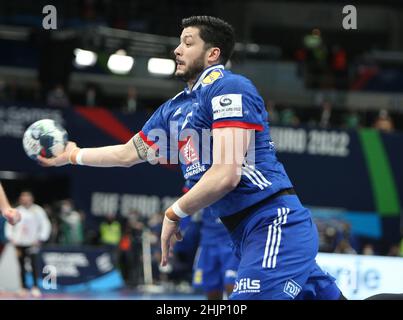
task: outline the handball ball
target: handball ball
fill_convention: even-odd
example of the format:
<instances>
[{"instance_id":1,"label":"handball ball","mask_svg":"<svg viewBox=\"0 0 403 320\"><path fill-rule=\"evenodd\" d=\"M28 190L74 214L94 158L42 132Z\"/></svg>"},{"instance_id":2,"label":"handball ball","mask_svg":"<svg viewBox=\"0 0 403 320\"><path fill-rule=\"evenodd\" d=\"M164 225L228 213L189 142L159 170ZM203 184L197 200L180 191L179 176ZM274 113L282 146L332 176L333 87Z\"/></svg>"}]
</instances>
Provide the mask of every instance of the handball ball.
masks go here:
<instances>
[{"instance_id":1,"label":"handball ball","mask_svg":"<svg viewBox=\"0 0 403 320\"><path fill-rule=\"evenodd\" d=\"M58 123L51 119L42 119L31 124L24 133L23 138L23 146L26 153L31 159L36 160L38 155L47 158L52 158L62 153L66 146L68 139L68 135L65 129Z\"/></svg>"}]
</instances>

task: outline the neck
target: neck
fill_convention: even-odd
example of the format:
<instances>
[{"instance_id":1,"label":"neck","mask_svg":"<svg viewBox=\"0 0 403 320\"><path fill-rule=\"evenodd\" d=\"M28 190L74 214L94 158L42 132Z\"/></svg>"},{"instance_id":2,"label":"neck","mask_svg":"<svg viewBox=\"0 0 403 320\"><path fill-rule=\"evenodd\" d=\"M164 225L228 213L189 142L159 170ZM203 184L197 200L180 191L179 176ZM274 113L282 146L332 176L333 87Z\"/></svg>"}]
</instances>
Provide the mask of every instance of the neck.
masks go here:
<instances>
[{"instance_id":1,"label":"neck","mask_svg":"<svg viewBox=\"0 0 403 320\"><path fill-rule=\"evenodd\" d=\"M191 91L202 73L207 69L216 64L210 64L206 66L205 66L201 72L199 73L193 78L187 81L187 84L190 91Z\"/></svg>"},{"instance_id":2,"label":"neck","mask_svg":"<svg viewBox=\"0 0 403 320\"><path fill-rule=\"evenodd\" d=\"M187 82L188 87L190 91L192 90L194 85L195 85L197 77L193 79L192 79Z\"/></svg>"}]
</instances>

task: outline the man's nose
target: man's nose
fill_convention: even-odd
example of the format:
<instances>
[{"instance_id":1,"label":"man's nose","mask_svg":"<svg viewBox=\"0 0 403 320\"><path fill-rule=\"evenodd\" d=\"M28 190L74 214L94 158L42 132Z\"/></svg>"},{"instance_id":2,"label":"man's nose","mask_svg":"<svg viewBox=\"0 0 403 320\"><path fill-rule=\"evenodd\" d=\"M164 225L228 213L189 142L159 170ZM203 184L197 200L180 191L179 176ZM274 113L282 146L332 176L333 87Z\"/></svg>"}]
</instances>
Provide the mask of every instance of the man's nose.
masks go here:
<instances>
[{"instance_id":1,"label":"man's nose","mask_svg":"<svg viewBox=\"0 0 403 320\"><path fill-rule=\"evenodd\" d=\"M181 54L181 45L178 45L174 51L175 56L180 56Z\"/></svg>"}]
</instances>

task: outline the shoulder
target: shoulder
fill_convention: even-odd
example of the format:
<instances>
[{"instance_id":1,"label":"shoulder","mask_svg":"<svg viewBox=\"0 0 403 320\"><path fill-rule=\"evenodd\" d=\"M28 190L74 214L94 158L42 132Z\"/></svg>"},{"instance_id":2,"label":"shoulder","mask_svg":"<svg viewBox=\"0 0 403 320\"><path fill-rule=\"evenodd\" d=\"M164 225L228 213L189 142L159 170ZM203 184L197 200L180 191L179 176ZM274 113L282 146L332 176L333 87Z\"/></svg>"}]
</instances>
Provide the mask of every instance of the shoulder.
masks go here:
<instances>
[{"instance_id":1,"label":"shoulder","mask_svg":"<svg viewBox=\"0 0 403 320\"><path fill-rule=\"evenodd\" d=\"M253 84L249 79L242 75L230 72L231 71L223 70L223 77L217 80L211 87L209 91L213 94L220 93L220 92L227 93L237 93L250 92L254 92L257 90Z\"/></svg>"},{"instance_id":2,"label":"shoulder","mask_svg":"<svg viewBox=\"0 0 403 320\"><path fill-rule=\"evenodd\" d=\"M43 207L37 204L33 204L32 207L35 212L43 213L47 214L46 213Z\"/></svg>"},{"instance_id":3,"label":"shoulder","mask_svg":"<svg viewBox=\"0 0 403 320\"><path fill-rule=\"evenodd\" d=\"M152 122L156 120L157 119L161 120L165 119L169 119L176 110L179 102L184 93L185 92L181 91L158 107L158 108L151 117L148 121L148 122Z\"/></svg>"}]
</instances>

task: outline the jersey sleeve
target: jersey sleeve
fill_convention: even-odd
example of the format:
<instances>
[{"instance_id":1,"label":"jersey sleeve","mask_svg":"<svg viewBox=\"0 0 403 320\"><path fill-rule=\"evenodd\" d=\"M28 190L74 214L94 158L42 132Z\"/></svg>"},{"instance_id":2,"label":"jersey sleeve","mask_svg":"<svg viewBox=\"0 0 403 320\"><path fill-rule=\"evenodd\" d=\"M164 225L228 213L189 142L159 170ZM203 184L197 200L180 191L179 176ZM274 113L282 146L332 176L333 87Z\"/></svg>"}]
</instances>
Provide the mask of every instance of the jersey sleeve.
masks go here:
<instances>
[{"instance_id":1,"label":"jersey sleeve","mask_svg":"<svg viewBox=\"0 0 403 320\"><path fill-rule=\"evenodd\" d=\"M144 125L139 133L140 136L146 144L155 149L161 150L166 148L168 137L169 130L168 121L168 114L166 108L170 102L169 100L158 108L154 113L148 120Z\"/></svg>"},{"instance_id":2,"label":"jersey sleeve","mask_svg":"<svg viewBox=\"0 0 403 320\"><path fill-rule=\"evenodd\" d=\"M225 80L218 82L216 87L211 90L209 95L206 96L208 109L211 113L212 119L212 129L216 128L233 127L258 130L259 132L264 130L263 122L265 113L264 102L254 86L248 80L240 78Z\"/></svg>"}]
</instances>

